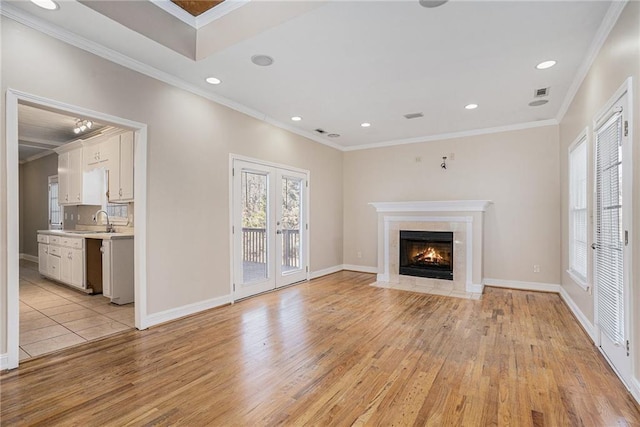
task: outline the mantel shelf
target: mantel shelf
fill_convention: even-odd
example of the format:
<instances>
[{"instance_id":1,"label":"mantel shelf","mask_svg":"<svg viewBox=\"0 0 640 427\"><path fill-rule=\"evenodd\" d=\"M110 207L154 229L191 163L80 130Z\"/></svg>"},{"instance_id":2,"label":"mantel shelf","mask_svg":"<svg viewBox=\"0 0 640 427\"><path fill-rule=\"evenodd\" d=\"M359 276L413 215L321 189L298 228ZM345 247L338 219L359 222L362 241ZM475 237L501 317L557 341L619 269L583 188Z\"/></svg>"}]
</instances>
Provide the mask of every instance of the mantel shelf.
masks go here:
<instances>
[{"instance_id":1,"label":"mantel shelf","mask_svg":"<svg viewBox=\"0 0 640 427\"><path fill-rule=\"evenodd\" d=\"M371 202L369 204L375 207L377 212L485 212L492 201L488 200L454 200L450 201L419 201L397 202Z\"/></svg>"}]
</instances>

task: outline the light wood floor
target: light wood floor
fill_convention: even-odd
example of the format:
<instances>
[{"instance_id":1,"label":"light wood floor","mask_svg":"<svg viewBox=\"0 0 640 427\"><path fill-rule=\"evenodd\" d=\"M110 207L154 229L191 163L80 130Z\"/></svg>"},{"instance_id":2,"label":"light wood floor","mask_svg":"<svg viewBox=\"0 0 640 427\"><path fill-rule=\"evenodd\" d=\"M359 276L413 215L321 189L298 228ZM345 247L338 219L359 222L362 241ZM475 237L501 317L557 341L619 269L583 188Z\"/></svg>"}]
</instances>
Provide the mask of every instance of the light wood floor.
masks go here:
<instances>
[{"instance_id":1,"label":"light wood floor","mask_svg":"<svg viewBox=\"0 0 640 427\"><path fill-rule=\"evenodd\" d=\"M399 425L470 426L500 425L535 426L593 426L640 425L640 410L557 295L487 288L481 301L412 293L367 286L375 280L371 274L343 272L144 331L127 332L98 342L27 361L19 369L1 375L1 414L2 425L121 425L250 426L275 425Z\"/></svg>"}]
</instances>

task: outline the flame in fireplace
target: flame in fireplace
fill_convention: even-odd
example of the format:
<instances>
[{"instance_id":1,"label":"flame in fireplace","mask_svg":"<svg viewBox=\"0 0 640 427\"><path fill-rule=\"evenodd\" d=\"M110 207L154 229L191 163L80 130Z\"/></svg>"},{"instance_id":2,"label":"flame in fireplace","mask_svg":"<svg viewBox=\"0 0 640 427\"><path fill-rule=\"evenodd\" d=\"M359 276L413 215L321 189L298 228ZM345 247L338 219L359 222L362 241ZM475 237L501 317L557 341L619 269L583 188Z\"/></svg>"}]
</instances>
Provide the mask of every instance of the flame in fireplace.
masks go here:
<instances>
[{"instance_id":1,"label":"flame in fireplace","mask_svg":"<svg viewBox=\"0 0 640 427\"><path fill-rule=\"evenodd\" d=\"M419 253L413 256L413 262L440 263L444 261L444 257L432 247L428 247L425 251Z\"/></svg>"}]
</instances>

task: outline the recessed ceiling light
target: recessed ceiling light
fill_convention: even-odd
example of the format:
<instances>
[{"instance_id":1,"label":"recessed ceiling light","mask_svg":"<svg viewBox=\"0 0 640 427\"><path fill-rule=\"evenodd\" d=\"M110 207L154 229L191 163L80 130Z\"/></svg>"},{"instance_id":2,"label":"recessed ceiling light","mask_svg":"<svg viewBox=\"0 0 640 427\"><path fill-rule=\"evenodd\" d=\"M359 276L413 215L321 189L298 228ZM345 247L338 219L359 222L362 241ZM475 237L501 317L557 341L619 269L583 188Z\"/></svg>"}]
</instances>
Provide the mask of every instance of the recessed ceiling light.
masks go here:
<instances>
[{"instance_id":1,"label":"recessed ceiling light","mask_svg":"<svg viewBox=\"0 0 640 427\"><path fill-rule=\"evenodd\" d=\"M464 108L468 110L472 110L478 108L478 104L470 103L472 104L467 104Z\"/></svg>"},{"instance_id":2,"label":"recessed ceiling light","mask_svg":"<svg viewBox=\"0 0 640 427\"><path fill-rule=\"evenodd\" d=\"M548 100L537 100L529 103L528 105L534 107L545 105L547 102L548 104Z\"/></svg>"},{"instance_id":3,"label":"recessed ceiling light","mask_svg":"<svg viewBox=\"0 0 640 427\"><path fill-rule=\"evenodd\" d=\"M260 55L255 55L251 57L251 61L255 64L259 66L269 66L273 64L274 60L272 57L266 55L258 54Z\"/></svg>"},{"instance_id":4,"label":"recessed ceiling light","mask_svg":"<svg viewBox=\"0 0 640 427\"><path fill-rule=\"evenodd\" d=\"M215 77L209 77L205 79L207 83L214 85L217 85L221 83L221 80Z\"/></svg>"},{"instance_id":5,"label":"recessed ceiling light","mask_svg":"<svg viewBox=\"0 0 640 427\"><path fill-rule=\"evenodd\" d=\"M40 7L49 10L56 10L60 7L57 3L52 0L31 0L31 2Z\"/></svg>"},{"instance_id":6,"label":"recessed ceiling light","mask_svg":"<svg viewBox=\"0 0 640 427\"><path fill-rule=\"evenodd\" d=\"M366 128L371 126L371 124L367 122L363 122L365 123L361 123L361 127Z\"/></svg>"},{"instance_id":7,"label":"recessed ceiling light","mask_svg":"<svg viewBox=\"0 0 640 427\"><path fill-rule=\"evenodd\" d=\"M326 135L331 138L335 138L340 137L340 134L334 133L330 133Z\"/></svg>"},{"instance_id":8,"label":"recessed ceiling light","mask_svg":"<svg viewBox=\"0 0 640 427\"><path fill-rule=\"evenodd\" d=\"M301 121L302 119L302 117L298 116L295 116L291 117L291 120L294 121Z\"/></svg>"},{"instance_id":9,"label":"recessed ceiling light","mask_svg":"<svg viewBox=\"0 0 640 427\"><path fill-rule=\"evenodd\" d=\"M442 5L448 1L449 0L419 0L419 4L424 7L427 8L434 8Z\"/></svg>"},{"instance_id":10,"label":"recessed ceiling light","mask_svg":"<svg viewBox=\"0 0 640 427\"><path fill-rule=\"evenodd\" d=\"M536 68L541 70L546 69L553 67L556 63L557 62L553 60L550 60L539 63L537 66L536 64Z\"/></svg>"}]
</instances>

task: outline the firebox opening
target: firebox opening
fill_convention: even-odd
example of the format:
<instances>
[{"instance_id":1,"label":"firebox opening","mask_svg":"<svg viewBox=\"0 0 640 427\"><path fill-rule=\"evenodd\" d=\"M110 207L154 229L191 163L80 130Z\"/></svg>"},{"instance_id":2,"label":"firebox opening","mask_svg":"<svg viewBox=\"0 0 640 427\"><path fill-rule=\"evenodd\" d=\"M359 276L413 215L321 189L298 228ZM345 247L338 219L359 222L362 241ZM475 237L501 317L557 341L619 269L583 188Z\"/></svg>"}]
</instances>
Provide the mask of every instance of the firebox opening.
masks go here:
<instances>
[{"instance_id":1,"label":"firebox opening","mask_svg":"<svg viewBox=\"0 0 640 427\"><path fill-rule=\"evenodd\" d=\"M399 274L413 276L449 280L453 280L453 232L411 231L401 229L400 234Z\"/></svg>"}]
</instances>

